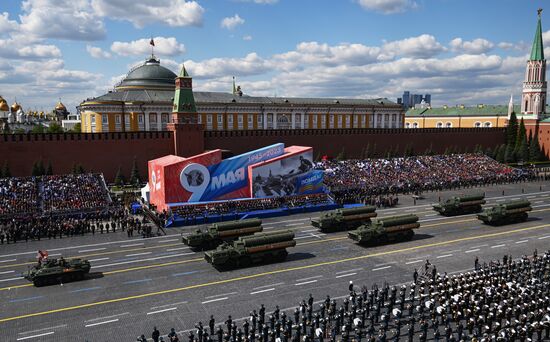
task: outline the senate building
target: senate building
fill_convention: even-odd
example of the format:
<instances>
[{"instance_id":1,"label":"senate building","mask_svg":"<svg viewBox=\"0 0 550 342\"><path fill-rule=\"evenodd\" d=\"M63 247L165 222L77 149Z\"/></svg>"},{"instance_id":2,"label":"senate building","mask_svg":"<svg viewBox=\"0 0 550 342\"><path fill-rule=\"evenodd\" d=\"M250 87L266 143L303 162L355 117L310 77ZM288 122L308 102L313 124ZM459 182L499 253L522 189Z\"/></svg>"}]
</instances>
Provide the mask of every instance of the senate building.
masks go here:
<instances>
[{"instance_id":1,"label":"senate building","mask_svg":"<svg viewBox=\"0 0 550 342\"><path fill-rule=\"evenodd\" d=\"M309 98L247 96L233 83L233 92L193 92L198 114L198 123L203 124L205 130L261 130L282 129L286 130L307 129L357 128L404 128L404 111L401 105L384 98L373 99ZM172 118L176 74L161 65L160 60L152 56L147 61L131 70L122 81L106 94L82 102L79 107L82 123L82 132L165 131Z\"/></svg>"}]
</instances>

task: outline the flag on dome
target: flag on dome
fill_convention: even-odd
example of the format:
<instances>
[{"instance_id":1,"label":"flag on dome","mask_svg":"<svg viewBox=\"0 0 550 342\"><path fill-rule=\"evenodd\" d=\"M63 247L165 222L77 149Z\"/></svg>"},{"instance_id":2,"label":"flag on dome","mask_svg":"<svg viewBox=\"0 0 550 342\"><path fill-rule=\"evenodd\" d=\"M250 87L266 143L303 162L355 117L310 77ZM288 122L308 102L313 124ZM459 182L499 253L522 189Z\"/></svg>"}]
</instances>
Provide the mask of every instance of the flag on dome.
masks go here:
<instances>
[{"instance_id":1,"label":"flag on dome","mask_svg":"<svg viewBox=\"0 0 550 342\"><path fill-rule=\"evenodd\" d=\"M152 46L155 46L155 44L153 39L152 37L149 44Z\"/></svg>"}]
</instances>

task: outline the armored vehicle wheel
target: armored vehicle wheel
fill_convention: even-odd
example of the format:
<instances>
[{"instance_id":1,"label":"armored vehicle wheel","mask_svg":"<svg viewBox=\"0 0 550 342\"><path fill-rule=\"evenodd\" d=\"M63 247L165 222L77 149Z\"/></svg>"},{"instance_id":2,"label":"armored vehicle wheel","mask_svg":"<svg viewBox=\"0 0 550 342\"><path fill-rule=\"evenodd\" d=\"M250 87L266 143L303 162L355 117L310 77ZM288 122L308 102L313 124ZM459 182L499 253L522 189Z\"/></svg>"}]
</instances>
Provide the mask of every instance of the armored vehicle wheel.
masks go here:
<instances>
[{"instance_id":1,"label":"armored vehicle wheel","mask_svg":"<svg viewBox=\"0 0 550 342\"><path fill-rule=\"evenodd\" d=\"M239 260L239 266L243 267L247 267L251 266L252 262L251 258L248 256L242 256Z\"/></svg>"},{"instance_id":2,"label":"armored vehicle wheel","mask_svg":"<svg viewBox=\"0 0 550 342\"><path fill-rule=\"evenodd\" d=\"M409 230L411 231L407 231L404 235L404 240L412 240L414 236L414 234L415 234L413 230Z\"/></svg>"},{"instance_id":3,"label":"armored vehicle wheel","mask_svg":"<svg viewBox=\"0 0 550 342\"><path fill-rule=\"evenodd\" d=\"M281 251L276 254L274 259L276 259L278 261L282 261L286 260L287 255L288 257L288 252L286 250L282 250L284 251Z\"/></svg>"}]
</instances>

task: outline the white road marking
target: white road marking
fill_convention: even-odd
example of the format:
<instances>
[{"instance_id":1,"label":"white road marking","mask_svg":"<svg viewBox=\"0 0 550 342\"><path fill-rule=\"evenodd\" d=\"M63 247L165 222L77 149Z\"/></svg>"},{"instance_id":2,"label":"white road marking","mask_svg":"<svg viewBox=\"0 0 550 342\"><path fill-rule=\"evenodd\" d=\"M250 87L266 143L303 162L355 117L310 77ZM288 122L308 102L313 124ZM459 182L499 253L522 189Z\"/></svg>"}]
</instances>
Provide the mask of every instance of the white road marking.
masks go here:
<instances>
[{"instance_id":1,"label":"white road marking","mask_svg":"<svg viewBox=\"0 0 550 342\"><path fill-rule=\"evenodd\" d=\"M107 319L115 317L123 316L124 315L128 315L129 313L130 312L126 312L118 314L102 317L86 320L85 319L85 323L87 322L91 322L100 320Z\"/></svg>"},{"instance_id":2,"label":"white road marking","mask_svg":"<svg viewBox=\"0 0 550 342\"><path fill-rule=\"evenodd\" d=\"M352 276L357 274L355 271L354 273L350 273L336 276L335 278L340 278L345 277Z\"/></svg>"},{"instance_id":3,"label":"white road marking","mask_svg":"<svg viewBox=\"0 0 550 342\"><path fill-rule=\"evenodd\" d=\"M83 250L79 250L78 253L83 253L88 252L99 251L107 249L106 247L104 247L100 248L89 249Z\"/></svg>"},{"instance_id":4,"label":"white road marking","mask_svg":"<svg viewBox=\"0 0 550 342\"><path fill-rule=\"evenodd\" d=\"M531 206L534 208L545 207L550 206L550 204L540 204L542 205Z\"/></svg>"},{"instance_id":5,"label":"white road marking","mask_svg":"<svg viewBox=\"0 0 550 342\"><path fill-rule=\"evenodd\" d=\"M36 335L29 336L17 338L17 341L19 341L33 338L45 336L54 334L54 331L52 331L50 332L44 333Z\"/></svg>"},{"instance_id":6,"label":"white road marking","mask_svg":"<svg viewBox=\"0 0 550 342\"><path fill-rule=\"evenodd\" d=\"M95 323L85 325L85 327L91 327L99 325L111 323L120 321L119 320L118 318L116 319L111 320Z\"/></svg>"},{"instance_id":7,"label":"white road marking","mask_svg":"<svg viewBox=\"0 0 550 342\"><path fill-rule=\"evenodd\" d=\"M504 244L501 244L497 245L491 246L491 248L497 248L507 246Z\"/></svg>"},{"instance_id":8,"label":"white road marking","mask_svg":"<svg viewBox=\"0 0 550 342\"><path fill-rule=\"evenodd\" d=\"M405 212L413 212L417 210L415 209L407 209L409 210L405 210Z\"/></svg>"},{"instance_id":9,"label":"white road marking","mask_svg":"<svg viewBox=\"0 0 550 342\"><path fill-rule=\"evenodd\" d=\"M270 222L262 224L265 226L268 225L278 225L282 223L293 222L297 221L301 221L310 220L309 216L308 218L304 218L288 220L284 220L275 222Z\"/></svg>"},{"instance_id":10,"label":"white road marking","mask_svg":"<svg viewBox=\"0 0 550 342\"><path fill-rule=\"evenodd\" d=\"M550 238L550 235L546 235L548 236L544 236L537 238L540 240Z\"/></svg>"},{"instance_id":11,"label":"white road marking","mask_svg":"<svg viewBox=\"0 0 550 342\"><path fill-rule=\"evenodd\" d=\"M393 211L387 211L389 212L385 212L385 214L394 214L397 212Z\"/></svg>"},{"instance_id":12,"label":"white road marking","mask_svg":"<svg viewBox=\"0 0 550 342\"><path fill-rule=\"evenodd\" d=\"M189 303L187 301L183 301L183 302L172 303L159 306L151 307L151 310L153 310L169 306L179 305L181 304L185 304Z\"/></svg>"},{"instance_id":13,"label":"white road marking","mask_svg":"<svg viewBox=\"0 0 550 342\"><path fill-rule=\"evenodd\" d=\"M239 293L237 292L229 292L231 293L226 293L215 295L213 295L205 297L205 299L208 299L218 297L231 295Z\"/></svg>"},{"instance_id":14,"label":"white road marking","mask_svg":"<svg viewBox=\"0 0 550 342\"><path fill-rule=\"evenodd\" d=\"M538 201L534 202L534 204L539 204L544 202L542 201Z\"/></svg>"},{"instance_id":15,"label":"white road marking","mask_svg":"<svg viewBox=\"0 0 550 342\"><path fill-rule=\"evenodd\" d=\"M432 214L426 214L425 217L432 217L437 215L439 214L436 213Z\"/></svg>"},{"instance_id":16,"label":"white road marking","mask_svg":"<svg viewBox=\"0 0 550 342\"><path fill-rule=\"evenodd\" d=\"M129 244L125 245L120 245L121 248L124 248L131 247L144 245L143 241L142 243Z\"/></svg>"},{"instance_id":17,"label":"white road marking","mask_svg":"<svg viewBox=\"0 0 550 342\"><path fill-rule=\"evenodd\" d=\"M16 278L2 279L1 278L0 282L4 282L16 280L25 279L22 277L14 277Z\"/></svg>"},{"instance_id":18,"label":"white road marking","mask_svg":"<svg viewBox=\"0 0 550 342\"><path fill-rule=\"evenodd\" d=\"M94 268L98 268L114 266L133 263L148 261L158 260L160 259L171 258L181 256L196 254L191 252L192 253L184 253L169 255L151 258L133 260L102 265L96 266L91 266Z\"/></svg>"},{"instance_id":19,"label":"white road marking","mask_svg":"<svg viewBox=\"0 0 550 342\"><path fill-rule=\"evenodd\" d=\"M266 292L273 291L276 289L274 288L267 288L269 289L257 290L259 291L250 292L250 295Z\"/></svg>"},{"instance_id":20,"label":"white road marking","mask_svg":"<svg viewBox=\"0 0 550 342\"><path fill-rule=\"evenodd\" d=\"M299 239L310 238L315 237L311 235L307 235L305 236L296 237L293 239L297 240Z\"/></svg>"},{"instance_id":21,"label":"white road marking","mask_svg":"<svg viewBox=\"0 0 550 342\"><path fill-rule=\"evenodd\" d=\"M174 248L166 249L166 251L174 251L188 249L191 247L177 247L179 248Z\"/></svg>"},{"instance_id":22,"label":"white road marking","mask_svg":"<svg viewBox=\"0 0 550 342\"><path fill-rule=\"evenodd\" d=\"M106 258L91 259L90 258L89 262L93 262L107 260L111 258L108 257L104 257Z\"/></svg>"},{"instance_id":23,"label":"white road marking","mask_svg":"<svg viewBox=\"0 0 550 342\"><path fill-rule=\"evenodd\" d=\"M319 276L314 276L305 278L297 279L296 282L298 282L314 279L323 277L323 275L317 275Z\"/></svg>"},{"instance_id":24,"label":"white road marking","mask_svg":"<svg viewBox=\"0 0 550 342\"><path fill-rule=\"evenodd\" d=\"M149 312L145 315L150 315L163 312L177 310L177 307L171 307L173 308L169 308L155 311Z\"/></svg>"},{"instance_id":25,"label":"white road marking","mask_svg":"<svg viewBox=\"0 0 550 342\"><path fill-rule=\"evenodd\" d=\"M384 266L388 265L397 264L397 261L393 261L395 262L388 262L380 264L376 264L373 266L377 267Z\"/></svg>"},{"instance_id":26,"label":"white road marking","mask_svg":"<svg viewBox=\"0 0 550 342\"><path fill-rule=\"evenodd\" d=\"M284 226L295 226L303 224L301 223L289 223Z\"/></svg>"},{"instance_id":27,"label":"white road marking","mask_svg":"<svg viewBox=\"0 0 550 342\"><path fill-rule=\"evenodd\" d=\"M465 253L470 253L480 251L480 249L478 248L474 249L473 249L465 251Z\"/></svg>"},{"instance_id":28,"label":"white road marking","mask_svg":"<svg viewBox=\"0 0 550 342\"><path fill-rule=\"evenodd\" d=\"M319 280L311 280L309 281L297 283L293 284L296 286L308 284L317 282Z\"/></svg>"},{"instance_id":29,"label":"white road marking","mask_svg":"<svg viewBox=\"0 0 550 342\"><path fill-rule=\"evenodd\" d=\"M363 270L363 268L355 268L357 269L346 270L337 272L334 274L339 274L352 272L359 271Z\"/></svg>"},{"instance_id":30,"label":"white road marking","mask_svg":"<svg viewBox=\"0 0 550 342\"><path fill-rule=\"evenodd\" d=\"M446 255L441 255L436 257L436 259L449 257L454 255L452 254L444 254Z\"/></svg>"},{"instance_id":31,"label":"white road marking","mask_svg":"<svg viewBox=\"0 0 550 342\"><path fill-rule=\"evenodd\" d=\"M130 257L144 255L152 254L152 252L145 252L141 253L138 253L125 255L125 257Z\"/></svg>"},{"instance_id":32,"label":"white road marking","mask_svg":"<svg viewBox=\"0 0 550 342\"><path fill-rule=\"evenodd\" d=\"M221 298L218 298L206 301L201 302L201 304L205 304L218 301L227 300L228 298L229 297L225 297Z\"/></svg>"},{"instance_id":33,"label":"white road marking","mask_svg":"<svg viewBox=\"0 0 550 342\"><path fill-rule=\"evenodd\" d=\"M517 244L526 243L529 241L527 240L523 240L515 242Z\"/></svg>"},{"instance_id":34,"label":"white road marking","mask_svg":"<svg viewBox=\"0 0 550 342\"><path fill-rule=\"evenodd\" d=\"M520 198L518 197L514 198L511 199L513 200L520 200Z\"/></svg>"},{"instance_id":35,"label":"white road marking","mask_svg":"<svg viewBox=\"0 0 550 342\"><path fill-rule=\"evenodd\" d=\"M417 261L412 261L404 263L408 265L409 264L413 264L423 262L423 260L415 260Z\"/></svg>"},{"instance_id":36,"label":"white road marking","mask_svg":"<svg viewBox=\"0 0 550 342\"><path fill-rule=\"evenodd\" d=\"M16 261L16 259L12 259L8 260L1 260L0 263L3 263Z\"/></svg>"},{"instance_id":37,"label":"white road marking","mask_svg":"<svg viewBox=\"0 0 550 342\"><path fill-rule=\"evenodd\" d=\"M46 330L50 330L60 328L67 327L67 324L63 324L61 325L60 325L52 327L48 327L40 329L38 329L30 331L23 332L17 333L20 335L25 335L34 333Z\"/></svg>"},{"instance_id":38,"label":"white road marking","mask_svg":"<svg viewBox=\"0 0 550 342\"><path fill-rule=\"evenodd\" d=\"M386 269L392 267L390 266L383 266L385 267L381 267L372 269L372 271L376 271Z\"/></svg>"},{"instance_id":39,"label":"white road marking","mask_svg":"<svg viewBox=\"0 0 550 342\"><path fill-rule=\"evenodd\" d=\"M496 202L502 202L506 200L504 199L498 199L500 200L496 200Z\"/></svg>"},{"instance_id":40,"label":"white road marking","mask_svg":"<svg viewBox=\"0 0 550 342\"><path fill-rule=\"evenodd\" d=\"M50 257L57 256L61 256L61 253L57 253L53 254L49 254Z\"/></svg>"},{"instance_id":41,"label":"white road marking","mask_svg":"<svg viewBox=\"0 0 550 342\"><path fill-rule=\"evenodd\" d=\"M13 273L16 271L14 270L10 270L12 271L6 271L0 272L0 274L4 274Z\"/></svg>"},{"instance_id":42,"label":"white road marking","mask_svg":"<svg viewBox=\"0 0 550 342\"><path fill-rule=\"evenodd\" d=\"M159 241L156 243L160 243L171 242L178 241L181 239L170 239L166 240Z\"/></svg>"},{"instance_id":43,"label":"white road marking","mask_svg":"<svg viewBox=\"0 0 550 342\"><path fill-rule=\"evenodd\" d=\"M481 245L474 246L470 247L473 249L477 248L486 247L490 246L488 244L485 244Z\"/></svg>"},{"instance_id":44,"label":"white road marking","mask_svg":"<svg viewBox=\"0 0 550 342\"><path fill-rule=\"evenodd\" d=\"M261 286L253 288L253 290L261 289L263 288L275 286L286 284L284 282L280 282L278 283L267 285Z\"/></svg>"},{"instance_id":45,"label":"white road marking","mask_svg":"<svg viewBox=\"0 0 550 342\"><path fill-rule=\"evenodd\" d=\"M531 199L537 197L536 195L530 195L532 196L528 196L525 198Z\"/></svg>"},{"instance_id":46,"label":"white road marking","mask_svg":"<svg viewBox=\"0 0 550 342\"><path fill-rule=\"evenodd\" d=\"M317 231L319 230L316 228L315 229L311 229L302 231L299 232L301 233L305 233Z\"/></svg>"}]
</instances>

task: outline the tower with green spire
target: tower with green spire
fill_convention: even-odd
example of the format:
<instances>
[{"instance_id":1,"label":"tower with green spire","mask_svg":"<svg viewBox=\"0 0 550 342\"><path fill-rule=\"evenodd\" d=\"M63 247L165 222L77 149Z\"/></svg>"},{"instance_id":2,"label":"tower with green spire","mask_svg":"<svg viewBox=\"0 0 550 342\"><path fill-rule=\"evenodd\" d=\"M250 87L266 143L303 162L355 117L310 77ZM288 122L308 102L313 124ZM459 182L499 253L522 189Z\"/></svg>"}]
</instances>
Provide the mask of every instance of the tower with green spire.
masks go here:
<instances>
[{"instance_id":1,"label":"tower with green spire","mask_svg":"<svg viewBox=\"0 0 550 342\"><path fill-rule=\"evenodd\" d=\"M542 33L541 17L542 9L539 9L537 26L529 60L527 62L526 72L522 95L521 112L522 117L527 120L531 119L535 120L539 120L544 117L547 100L546 64L544 56L544 51Z\"/></svg>"},{"instance_id":2,"label":"tower with green spire","mask_svg":"<svg viewBox=\"0 0 550 342\"><path fill-rule=\"evenodd\" d=\"M189 75L184 65L183 64L181 70L175 81L175 93L174 97L172 115L174 123L198 123L198 114L196 108L192 86L192 79Z\"/></svg>"}]
</instances>

